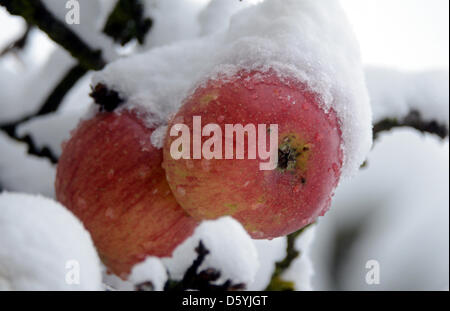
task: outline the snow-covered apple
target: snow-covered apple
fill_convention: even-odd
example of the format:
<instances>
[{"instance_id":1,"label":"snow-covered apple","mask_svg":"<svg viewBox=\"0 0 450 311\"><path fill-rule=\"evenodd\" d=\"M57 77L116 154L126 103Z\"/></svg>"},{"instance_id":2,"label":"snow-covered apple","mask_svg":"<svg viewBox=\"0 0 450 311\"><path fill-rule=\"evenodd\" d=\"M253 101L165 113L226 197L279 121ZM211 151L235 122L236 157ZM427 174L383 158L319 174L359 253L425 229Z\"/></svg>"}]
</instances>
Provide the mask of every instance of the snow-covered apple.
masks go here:
<instances>
[{"instance_id":1,"label":"snow-covered apple","mask_svg":"<svg viewBox=\"0 0 450 311\"><path fill-rule=\"evenodd\" d=\"M83 121L74 132L70 140L65 143L58 167L56 182L56 195L58 200L79 217L91 235L102 260L110 270L123 278L129 273L133 265L150 255L159 257L170 256L173 250L191 234L196 226L196 222L178 205L169 188L161 165L163 157L162 150L154 148L150 138L154 130L146 126L141 115L135 111L125 111L119 112L103 112L88 120Z\"/></svg>"},{"instance_id":2,"label":"snow-covered apple","mask_svg":"<svg viewBox=\"0 0 450 311\"><path fill-rule=\"evenodd\" d=\"M198 87L170 121L164 149L164 167L170 187L180 205L196 220L212 219L229 214L240 221L253 238L272 238L288 234L305 226L327 211L333 192L339 181L343 160L341 131L339 121L334 109L324 110L318 95L308 89L307 85L289 77L280 77L273 69L266 72L252 71L241 71L231 77L212 79ZM252 140L262 135L268 136L263 140L265 149L270 151L270 135L277 135L277 163L272 170L262 170L260 164L268 160L251 151ZM190 145L177 145L181 136L174 135L181 126L187 126L191 140ZM239 160L235 152L233 158L227 157L225 149L230 146L239 147L244 145L244 158ZM240 125L241 133L232 136L222 135L230 125ZM193 130L199 116L204 127L200 135ZM258 129L260 125L267 125L267 133L252 133L251 129ZM174 144L184 153L182 157L174 156ZM269 125L277 125L277 131L271 133ZM213 155L205 158L204 154L205 148ZM203 152L195 154L195 149L200 146Z\"/></svg>"}]
</instances>

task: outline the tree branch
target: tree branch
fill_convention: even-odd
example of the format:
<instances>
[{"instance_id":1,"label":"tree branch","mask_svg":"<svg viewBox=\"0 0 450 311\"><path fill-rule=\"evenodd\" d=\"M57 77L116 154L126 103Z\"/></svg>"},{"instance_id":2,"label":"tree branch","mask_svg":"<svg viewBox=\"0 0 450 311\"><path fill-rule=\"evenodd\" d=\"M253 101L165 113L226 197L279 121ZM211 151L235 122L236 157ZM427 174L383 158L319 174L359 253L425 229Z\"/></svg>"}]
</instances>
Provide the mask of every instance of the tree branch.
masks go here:
<instances>
[{"instance_id":1,"label":"tree branch","mask_svg":"<svg viewBox=\"0 0 450 311\"><path fill-rule=\"evenodd\" d=\"M145 40L145 36L150 29L153 23L152 19L144 17L143 13L144 11L142 0L118 0L104 27L103 32L114 39L114 41L124 45L133 39L137 39L139 44L143 44Z\"/></svg>"},{"instance_id":2,"label":"tree branch","mask_svg":"<svg viewBox=\"0 0 450 311\"><path fill-rule=\"evenodd\" d=\"M280 261L276 262L274 271L272 275L271 280L265 291L291 291L295 290L295 286L294 282L286 281L282 279L282 275L291 265L295 259L299 257L300 253L295 246L296 241L306 229L310 227L309 225L295 232L288 235L287 237L286 256Z\"/></svg>"},{"instance_id":3,"label":"tree branch","mask_svg":"<svg viewBox=\"0 0 450 311\"><path fill-rule=\"evenodd\" d=\"M105 66L105 62L102 57L100 50L93 50L62 22L57 19L53 15L44 5L40 0L0 0L0 4L8 10L10 14L21 16L30 24L35 25L49 36L54 41L69 52L84 68L94 70L100 70Z\"/></svg>"},{"instance_id":4,"label":"tree branch","mask_svg":"<svg viewBox=\"0 0 450 311\"><path fill-rule=\"evenodd\" d=\"M0 125L0 129L2 130L15 140L25 143L28 147L28 153L35 156L47 158L49 160L53 163L57 163L57 157L53 154L49 148L45 147L40 149L35 145L30 136L20 137L16 136L16 128L21 124L35 117L57 111L64 97L71 88L75 85L78 80L86 74L87 70L81 65L74 65L67 73L57 86L53 90L39 110L18 120L5 124Z\"/></svg>"},{"instance_id":5,"label":"tree branch","mask_svg":"<svg viewBox=\"0 0 450 311\"><path fill-rule=\"evenodd\" d=\"M424 121L421 116L420 112L416 110L412 110L407 116L401 119L393 118L388 118L381 120L374 124L373 130L373 134L374 140L378 138L380 133L391 130L395 128L404 127L410 127L415 129L423 133L428 133L433 134L441 138L441 139L445 139L449 134L449 130L446 126L439 123L435 121Z\"/></svg>"}]
</instances>

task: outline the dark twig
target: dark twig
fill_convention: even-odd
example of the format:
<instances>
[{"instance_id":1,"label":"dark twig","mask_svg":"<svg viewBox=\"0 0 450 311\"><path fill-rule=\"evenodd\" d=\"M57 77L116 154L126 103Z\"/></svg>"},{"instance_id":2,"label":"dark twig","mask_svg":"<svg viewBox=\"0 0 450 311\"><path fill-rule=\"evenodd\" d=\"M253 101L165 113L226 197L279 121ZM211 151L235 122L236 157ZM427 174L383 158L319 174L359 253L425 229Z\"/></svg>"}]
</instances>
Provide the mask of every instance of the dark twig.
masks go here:
<instances>
[{"instance_id":1,"label":"dark twig","mask_svg":"<svg viewBox=\"0 0 450 311\"><path fill-rule=\"evenodd\" d=\"M101 55L101 51L97 50L93 50L62 22L53 16L53 15L40 0L0 0L0 4L8 10L10 14L21 16L30 24L35 25L49 36L54 41L69 52L73 57L77 59L81 66L87 69L95 70L99 70L103 68L105 63Z\"/></svg>"},{"instance_id":2,"label":"dark twig","mask_svg":"<svg viewBox=\"0 0 450 311\"><path fill-rule=\"evenodd\" d=\"M46 114L57 111L62 101L65 96L72 88L87 72L86 68L78 64L70 69L64 77L54 89L48 97L40 109L35 116L38 116Z\"/></svg>"},{"instance_id":3,"label":"dark twig","mask_svg":"<svg viewBox=\"0 0 450 311\"><path fill-rule=\"evenodd\" d=\"M143 16L144 8L141 0L119 0L109 17L105 25L103 32L114 39L114 41L124 45L133 39L137 39L140 44L144 44L145 36L152 26L152 20Z\"/></svg>"},{"instance_id":4,"label":"dark twig","mask_svg":"<svg viewBox=\"0 0 450 311\"><path fill-rule=\"evenodd\" d=\"M227 280L222 284L214 284L213 282L217 281L220 277L221 273L215 269L211 268L198 272L198 270L209 252L200 240L198 247L195 249L198 255L192 264L185 273L184 278L180 281L170 280L166 283L165 288L166 291L180 291L189 290L212 291L240 290L245 289L245 284L233 284L231 280Z\"/></svg>"},{"instance_id":5,"label":"dark twig","mask_svg":"<svg viewBox=\"0 0 450 311\"><path fill-rule=\"evenodd\" d=\"M266 288L267 291L293 291L295 288L295 284L292 282L283 280L282 275L291 265L296 258L300 255L300 252L296 249L295 245L297 238L311 225L309 225L295 232L288 235L287 237L286 256L280 261L276 262L274 271L272 275L271 280L269 284Z\"/></svg>"},{"instance_id":6,"label":"dark twig","mask_svg":"<svg viewBox=\"0 0 450 311\"><path fill-rule=\"evenodd\" d=\"M35 144L31 137L27 135L23 137L18 137L15 132L17 127L13 126L4 126L0 128L8 135L8 136L16 141L24 143L28 148L27 152L31 155L38 156L36 157L44 158L48 159L51 163L55 164L58 162L58 158L54 154L48 147L38 148Z\"/></svg>"},{"instance_id":7,"label":"dark twig","mask_svg":"<svg viewBox=\"0 0 450 311\"><path fill-rule=\"evenodd\" d=\"M400 119L394 118L387 118L380 121L374 124L373 131L373 135L374 139L378 138L380 133L391 130L395 128L404 127L410 127L415 129L423 133L427 133L436 135L442 139L445 139L449 134L449 129L444 125L440 124L434 120L430 121L426 121L421 117L421 113L417 110L413 110L405 117Z\"/></svg>"}]
</instances>

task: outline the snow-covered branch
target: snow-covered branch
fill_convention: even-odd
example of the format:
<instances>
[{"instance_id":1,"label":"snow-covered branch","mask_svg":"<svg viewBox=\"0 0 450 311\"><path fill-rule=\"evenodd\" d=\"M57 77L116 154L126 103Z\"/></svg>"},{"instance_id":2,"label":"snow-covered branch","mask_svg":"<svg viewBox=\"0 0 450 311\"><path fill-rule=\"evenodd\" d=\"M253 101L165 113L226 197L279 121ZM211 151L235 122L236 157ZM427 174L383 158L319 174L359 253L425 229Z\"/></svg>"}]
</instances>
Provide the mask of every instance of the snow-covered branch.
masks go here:
<instances>
[{"instance_id":1,"label":"snow-covered branch","mask_svg":"<svg viewBox=\"0 0 450 311\"><path fill-rule=\"evenodd\" d=\"M449 131L449 93L448 91L449 79L448 71L429 71L413 73L403 72L390 69L370 67L366 69L366 79L370 94L373 113L374 133L374 139L382 132L387 131L399 127L410 127L419 131L436 135L441 138L448 137Z\"/></svg>"},{"instance_id":2,"label":"snow-covered branch","mask_svg":"<svg viewBox=\"0 0 450 311\"><path fill-rule=\"evenodd\" d=\"M428 121L424 120L420 112L416 110L411 110L406 116L400 119L396 118L386 118L375 123L373 129L374 139L377 139L380 133L385 131L389 131L395 128L402 127L410 127L415 129L423 133L427 133L436 135L442 139L444 139L449 136L449 131L448 127L443 124L441 124L434 120Z\"/></svg>"},{"instance_id":3,"label":"snow-covered branch","mask_svg":"<svg viewBox=\"0 0 450 311\"><path fill-rule=\"evenodd\" d=\"M91 49L81 38L68 28L66 27L64 23L55 18L53 15L40 0L31 1L23 0L1 0L0 4L6 8L12 15L17 15L21 16L30 24L35 25L43 31L53 40L68 51L73 57L77 59L82 66L88 69L98 70L104 67L105 63L101 55L101 51Z\"/></svg>"}]
</instances>

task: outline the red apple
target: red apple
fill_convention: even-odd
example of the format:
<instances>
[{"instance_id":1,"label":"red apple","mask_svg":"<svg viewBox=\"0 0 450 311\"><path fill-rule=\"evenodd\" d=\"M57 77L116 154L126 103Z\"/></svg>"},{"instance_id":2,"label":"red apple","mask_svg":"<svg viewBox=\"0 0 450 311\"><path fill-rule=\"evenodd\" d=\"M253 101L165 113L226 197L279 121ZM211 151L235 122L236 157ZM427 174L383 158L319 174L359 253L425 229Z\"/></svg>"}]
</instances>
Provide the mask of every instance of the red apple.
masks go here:
<instances>
[{"instance_id":1,"label":"red apple","mask_svg":"<svg viewBox=\"0 0 450 311\"><path fill-rule=\"evenodd\" d=\"M280 79L274 71L265 72L240 72L232 78L211 80L198 88L185 102L182 107L170 122L164 150L164 166L169 184L179 204L192 216L197 220L212 219L225 215L230 215L240 221L253 238L272 238L288 234L305 226L327 211L334 189L338 184L343 158L341 147L341 133L338 118L333 110L326 112L321 107L318 95L308 90L306 85L290 78ZM259 124L278 124L278 143L275 147L278 152L278 161L274 170L260 170L261 155L257 154L256 159L249 159L248 148L244 148L245 152L245 159L224 159L225 150L222 159L215 158L207 160L202 153L201 159L194 159L194 117L200 117L203 126L215 123L223 130L220 142L223 151L226 147L225 124L240 125L254 124L257 129ZM191 140L190 148L185 148L190 154L190 159L174 157L170 150L180 136L170 136L171 130L179 128L179 123L184 123L189 128ZM207 135L197 139L203 148L211 136ZM210 141L206 148L212 150L216 150ZM267 143L272 132L256 134L267 135ZM234 147L238 144L234 135ZM245 147L251 146L245 139ZM182 151L182 145L177 151Z\"/></svg>"},{"instance_id":2,"label":"red apple","mask_svg":"<svg viewBox=\"0 0 450 311\"><path fill-rule=\"evenodd\" d=\"M173 250L193 232L197 224L177 203L169 188L162 167L162 150L155 149L150 140L153 129L146 127L137 113L126 111L120 113L108 112L99 114L93 118L80 124L64 147L58 166L56 181L56 195L58 200L79 217L91 235L102 260L110 270L123 278L129 273L132 266L149 255L161 257L170 256Z\"/></svg>"}]
</instances>

